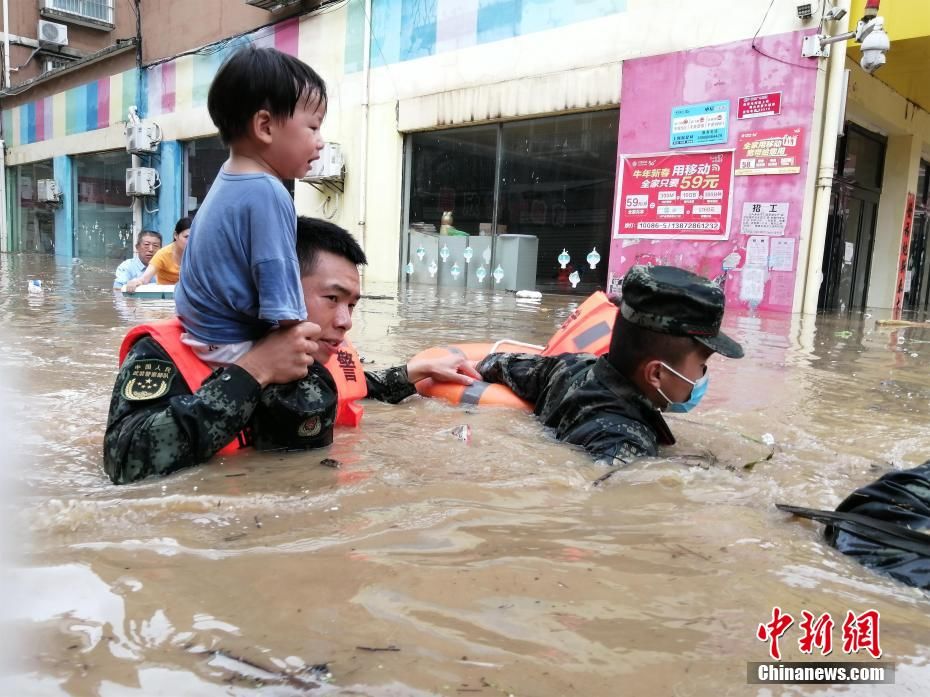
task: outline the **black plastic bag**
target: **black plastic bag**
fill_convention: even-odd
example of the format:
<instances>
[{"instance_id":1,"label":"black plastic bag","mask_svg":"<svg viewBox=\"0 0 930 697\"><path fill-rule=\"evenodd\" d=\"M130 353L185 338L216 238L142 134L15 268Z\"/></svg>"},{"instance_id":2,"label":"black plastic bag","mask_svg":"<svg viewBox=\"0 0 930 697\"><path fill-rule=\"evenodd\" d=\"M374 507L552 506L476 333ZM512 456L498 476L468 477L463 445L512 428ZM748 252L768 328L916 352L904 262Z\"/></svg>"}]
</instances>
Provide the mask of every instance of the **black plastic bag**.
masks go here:
<instances>
[{"instance_id":1,"label":"black plastic bag","mask_svg":"<svg viewBox=\"0 0 930 697\"><path fill-rule=\"evenodd\" d=\"M930 460L911 470L889 472L874 482L853 492L833 512L776 504L780 510L826 523L825 536L828 543L865 565L905 583L926 590L930 590Z\"/></svg>"}]
</instances>

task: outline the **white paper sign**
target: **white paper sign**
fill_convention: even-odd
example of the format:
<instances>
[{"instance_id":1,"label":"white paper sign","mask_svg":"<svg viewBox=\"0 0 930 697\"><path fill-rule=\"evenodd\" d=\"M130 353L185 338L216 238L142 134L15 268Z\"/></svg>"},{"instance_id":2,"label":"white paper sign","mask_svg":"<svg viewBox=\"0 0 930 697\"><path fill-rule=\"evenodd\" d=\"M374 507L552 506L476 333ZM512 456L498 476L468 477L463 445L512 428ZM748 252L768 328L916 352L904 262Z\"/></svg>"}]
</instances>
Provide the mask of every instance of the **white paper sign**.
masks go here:
<instances>
[{"instance_id":1,"label":"white paper sign","mask_svg":"<svg viewBox=\"0 0 930 697\"><path fill-rule=\"evenodd\" d=\"M855 255L855 244L852 242L846 242L844 252L844 263L853 263Z\"/></svg>"},{"instance_id":2,"label":"white paper sign","mask_svg":"<svg viewBox=\"0 0 930 697\"><path fill-rule=\"evenodd\" d=\"M771 270L776 271L789 271L793 270L795 242L795 238L771 238L770 248L769 265Z\"/></svg>"},{"instance_id":3,"label":"white paper sign","mask_svg":"<svg viewBox=\"0 0 930 697\"><path fill-rule=\"evenodd\" d=\"M769 252L769 236L754 236L748 238L746 249L746 266L750 266L766 268L768 266Z\"/></svg>"},{"instance_id":4,"label":"white paper sign","mask_svg":"<svg viewBox=\"0 0 930 697\"><path fill-rule=\"evenodd\" d=\"M749 235L770 235L781 236L785 234L787 223L789 206L789 202L745 202L743 205L741 221L741 233Z\"/></svg>"},{"instance_id":5,"label":"white paper sign","mask_svg":"<svg viewBox=\"0 0 930 697\"><path fill-rule=\"evenodd\" d=\"M741 271L740 299L744 302L752 304L757 304L762 301L764 294L765 277L766 269L759 267L744 267Z\"/></svg>"}]
</instances>

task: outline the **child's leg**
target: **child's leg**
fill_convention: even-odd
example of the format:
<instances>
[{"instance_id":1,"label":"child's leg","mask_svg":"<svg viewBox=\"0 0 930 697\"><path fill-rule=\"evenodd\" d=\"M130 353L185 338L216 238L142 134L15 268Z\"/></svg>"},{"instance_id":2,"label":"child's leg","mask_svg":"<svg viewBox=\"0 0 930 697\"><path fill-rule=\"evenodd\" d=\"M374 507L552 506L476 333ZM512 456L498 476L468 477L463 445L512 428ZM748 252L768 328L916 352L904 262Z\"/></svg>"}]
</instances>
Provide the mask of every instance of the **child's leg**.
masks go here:
<instances>
[{"instance_id":1,"label":"child's leg","mask_svg":"<svg viewBox=\"0 0 930 697\"><path fill-rule=\"evenodd\" d=\"M254 345L254 341L248 341L231 344L214 345L201 342L184 333L181 337L182 342L194 351L202 361L213 367L220 367L234 363L245 355Z\"/></svg>"}]
</instances>

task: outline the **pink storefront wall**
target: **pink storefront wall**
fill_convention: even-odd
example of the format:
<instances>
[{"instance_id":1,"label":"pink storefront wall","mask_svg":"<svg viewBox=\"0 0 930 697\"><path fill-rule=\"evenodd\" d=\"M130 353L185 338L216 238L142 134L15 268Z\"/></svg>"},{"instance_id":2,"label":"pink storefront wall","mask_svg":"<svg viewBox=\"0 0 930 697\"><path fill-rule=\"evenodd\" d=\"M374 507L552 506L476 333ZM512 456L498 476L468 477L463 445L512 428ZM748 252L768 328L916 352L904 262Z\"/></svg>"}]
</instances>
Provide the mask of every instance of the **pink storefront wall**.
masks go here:
<instances>
[{"instance_id":1,"label":"pink storefront wall","mask_svg":"<svg viewBox=\"0 0 930 697\"><path fill-rule=\"evenodd\" d=\"M741 42L625 61L623 66L620 117L619 156L648 153L735 149L742 132L800 126L804 129L799 174L734 176L730 208L730 238L722 241L692 240L612 239L609 263L610 280L621 278L634 263L675 264L710 278L723 277L728 307L748 307L751 302L740 299L741 267L724 272L722 260L736 250L744 260L748 236L740 232L743 202L789 202L786 237L795 238L792 271L766 270L764 292L757 309L791 312L798 269L802 211L804 204L816 85L817 62L799 57L803 31L757 39ZM687 148L669 148L671 110L676 107L720 100L730 100L728 143ZM737 104L739 97L781 91L781 112L778 116L737 119ZM622 167L618 156L618 194Z\"/></svg>"}]
</instances>

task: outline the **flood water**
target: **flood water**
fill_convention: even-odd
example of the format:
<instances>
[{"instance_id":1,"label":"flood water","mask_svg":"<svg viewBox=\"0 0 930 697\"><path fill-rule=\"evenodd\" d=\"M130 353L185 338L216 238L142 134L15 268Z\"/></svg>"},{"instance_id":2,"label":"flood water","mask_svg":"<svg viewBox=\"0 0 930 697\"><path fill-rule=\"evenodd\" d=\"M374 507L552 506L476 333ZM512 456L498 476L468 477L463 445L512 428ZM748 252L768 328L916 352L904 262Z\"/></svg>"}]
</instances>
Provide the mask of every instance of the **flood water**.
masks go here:
<instances>
[{"instance_id":1,"label":"flood water","mask_svg":"<svg viewBox=\"0 0 930 697\"><path fill-rule=\"evenodd\" d=\"M5 472L16 482L5 531L13 556L4 591L5 652L12 661L0 686L2 695L518 695L925 695L930 678L929 596L865 569L822 543L821 526L791 519L774 508L776 501L827 509L889 468L915 466L930 457L930 329L877 327L887 310L841 317L729 316L725 327L747 347L745 360L711 359L709 394L696 412L669 420L680 442L661 459L638 461L595 488L591 483L604 472L583 452L556 442L529 415L503 410L466 410L415 397L395 406L367 401L361 430L338 430L331 448L293 455L242 453L160 479L115 488L101 469L101 444L122 335L135 323L170 316L172 302L113 298L110 269L98 263L4 255L0 257L0 366ZM519 305L513 295L367 285L351 339L374 368L387 367L430 345L505 338L542 343L583 298L547 294L540 306ZM784 660L872 660L841 653L846 611L879 610L882 660L896 663L896 685L847 687L746 685L747 662L768 660L768 646L755 636L776 605L797 619L780 643ZM834 617L834 654L804 658L797 648L801 610ZM473 428L470 445L451 435L461 423ZM43 280L43 294L26 294L28 278ZM325 456L344 463L340 470L320 465Z\"/></svg>"}]
</instances>

